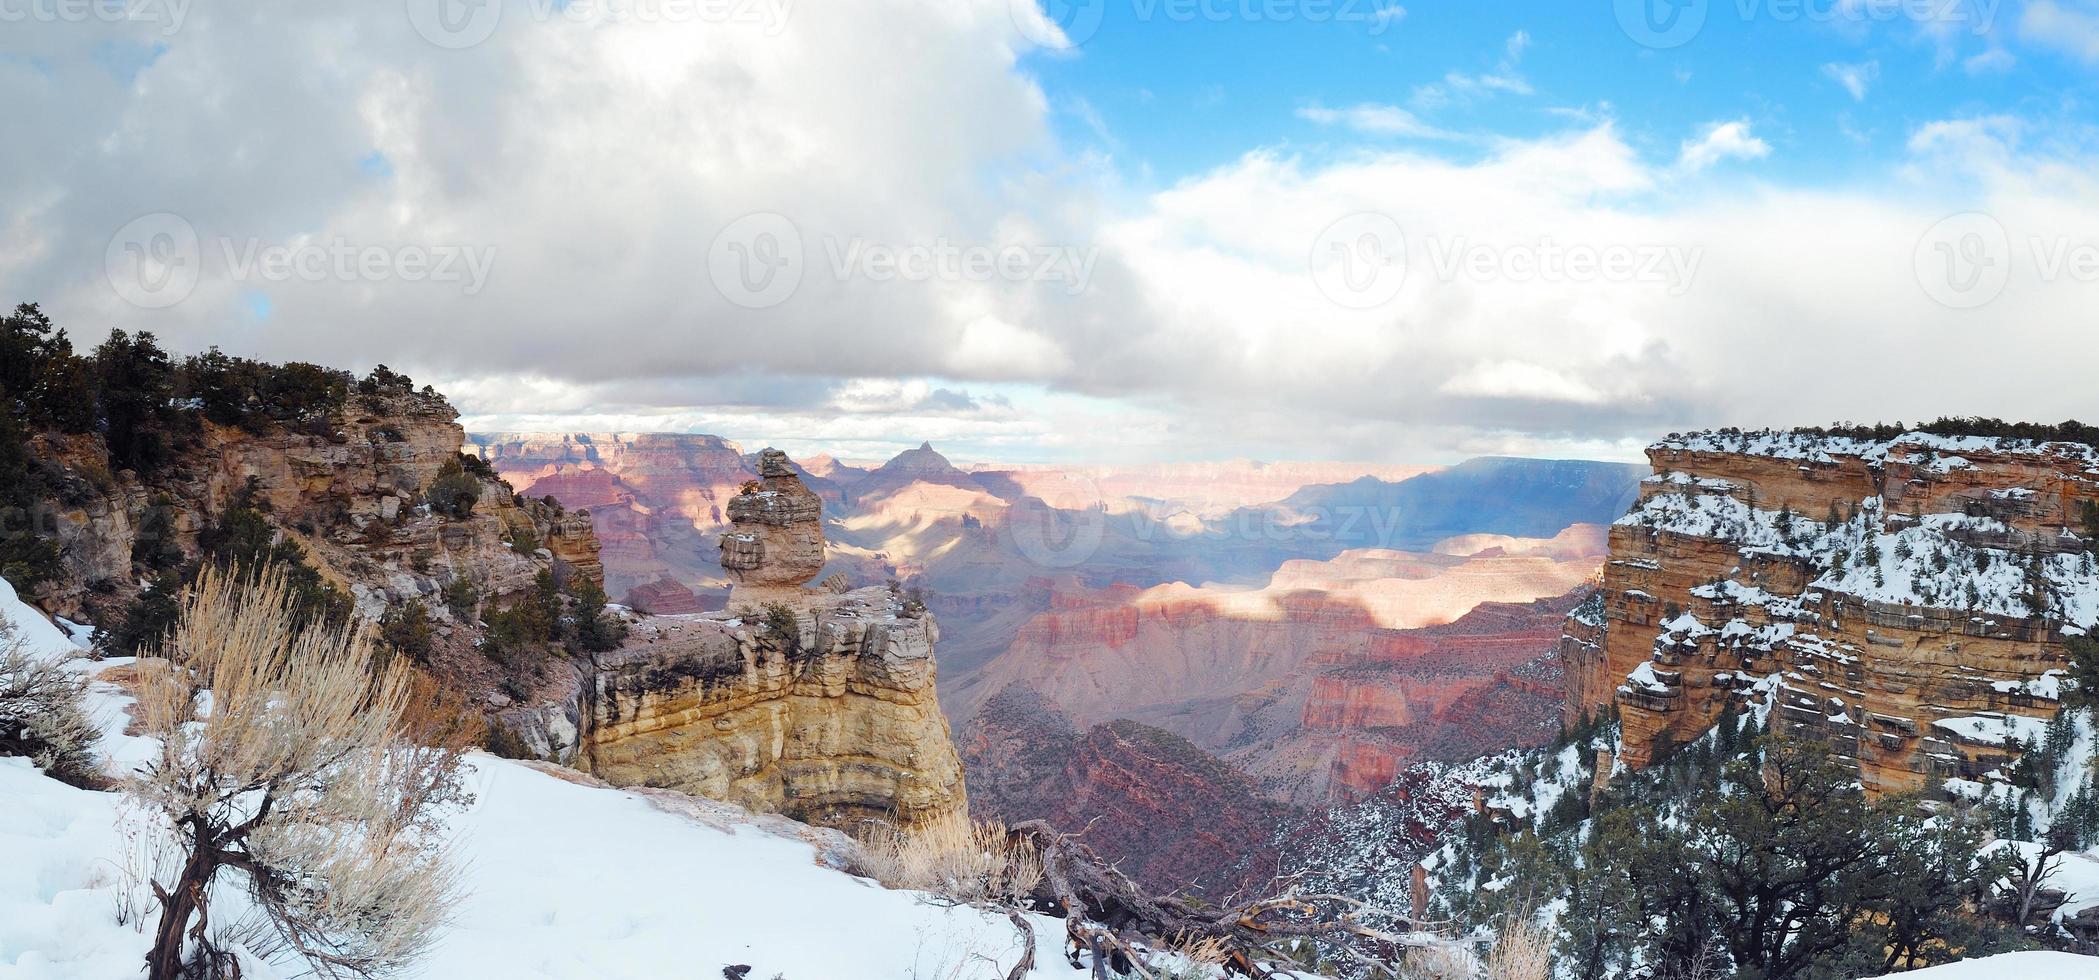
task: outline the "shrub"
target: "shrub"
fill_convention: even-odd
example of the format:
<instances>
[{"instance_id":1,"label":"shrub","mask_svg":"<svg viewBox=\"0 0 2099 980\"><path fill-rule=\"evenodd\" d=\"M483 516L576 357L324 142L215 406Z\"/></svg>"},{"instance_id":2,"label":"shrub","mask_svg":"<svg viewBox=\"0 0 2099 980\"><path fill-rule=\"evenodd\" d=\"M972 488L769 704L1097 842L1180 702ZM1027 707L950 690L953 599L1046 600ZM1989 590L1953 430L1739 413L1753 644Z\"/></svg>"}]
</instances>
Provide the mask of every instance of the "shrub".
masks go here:
<instances>
[{"instance_id":1,"label":"shrub","mask_svg":"<svg viewBox=\"0 0 2099 980\"><path fill-rule=\"evenodd\" d=\"M433 513L455 519L462 519L470 516L480 496L482 483L467 471L461 460L468 458L463 455L445 462L424 493L425 501Z\"/></svg>"},{"instance_id":2,"label":"shrub","mask_svg":"<svg viewBox=\"0 0 2099 980\"><path fill-rule=\"evenodd\" d=\"M374 976L400 971L428 946L457 894L456 875L445 859L437 816L448 803L464 800L457 752L416 746L401 735L413 688L407 666L398 662L375 676L367 634L346 624L300 624L294 591L280 570L264 570L253 580L208 568L186 598L178 628L163 647L166 658L141 660L137 716L142 732L161 741L160 753L125 788L141 805L165 821L182 856L179 879L154 886L162 911L147 961L150 980L172 980L187 974L186 962L222 958L191 920L206 921L221 878L237 883L286 947L298 951L313 972L325 976ZM209 689L211 711L200 719L196 708Z\"/></svg>"},{"instance_id":3,"label":"shrub","mask_svg":"<svg viewBox=\"0 0 2099 980\"><path fill-rule=\"evenodd\" d=\"M480 591L470 580L462 576L453 578L443 589L442 598L447 608L457 620L469 623L475 621L481 597Z\"/></svg>"},{"instance_id":4,"label":"shrub","mask_svg":"<svg viewBox=\"0 0 2099 980\"><path fill-rule=\"evenodd\" d=\"M871 822L860 836L863 849L860 871L887 887L928 892L964 904L989 901L1018 905L1039 885L1043 874L1041 858L1032 844L1012 839L1001 822L971 822L966 816L956 815L903 829L881 822Z\"/></svg>"},{"instance_id":5,"label":"shrub","mask_svg":"<svg viewBox=\"0 0 2099 980\"><path fill-rule=\"evenodd\" d=\"M412 599L382 613L379 629L379 640L390 652L404 656L417 665L428 664L433 647L435 636L427 607L420 600Z\"/></svg>"},{"instance_id":6,"label":"shrub","mask_svg":"<svg viewBox=\"0 0 2099 980\"><path fill-rule=\"evenodd\" d=\"M63 663L32 653L21 640L17 624L0 617L0 756L27 756L36 767L52 777L79 787L91 787L101 781L92 747L98 735L83 706L87 681L64 668Z\"/></svg>"}]
</instances>

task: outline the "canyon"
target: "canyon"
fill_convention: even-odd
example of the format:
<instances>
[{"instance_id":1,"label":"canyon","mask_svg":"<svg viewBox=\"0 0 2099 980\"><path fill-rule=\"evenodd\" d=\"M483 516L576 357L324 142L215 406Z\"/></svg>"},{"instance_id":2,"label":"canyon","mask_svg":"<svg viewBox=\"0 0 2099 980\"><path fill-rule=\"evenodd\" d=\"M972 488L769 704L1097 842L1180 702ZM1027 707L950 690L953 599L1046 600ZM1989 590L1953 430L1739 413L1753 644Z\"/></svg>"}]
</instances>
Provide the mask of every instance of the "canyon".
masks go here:
<instances>
[{"instance_id":1,"label":"canyon","mask_svg":"<svg viewBox=\"0 0 2099 980\"><path fill-rule=\"evenodd\" d=\"M615 590L681 631L641 630L646 647L692 649L692 662L738 664L726 651L748 647L745 690L770 689L765 638L720 625L767 602L746 566L757 553L797 555L792 580L890 581L938 621L938 705L953 729L974 815L1005 820L1052 819L1154 883L1179 878L1231 889L1274 871L1276 836L1329 805L1373 797L1413 766L1551 738L1563 698L1556 648L1564 615L1588 593L1607 547L1607 524L1638 498L1637 468L1610 464L1488 459L1445 468L1282 463L1183 464L1122 468L955 464L926 444L878 464L752 454L711 435L478 435L471 442L524 493L592 509ZM792 796L774 775L725 775L650 756L713 715L711 684L656 671L598 702L556 691L562 724L526 721L526 732L574 726L567 753L615 782L704 786L777 809ZM743 531L730 526L746 486L771 510L803 514L820 501L821 551L760 516ZM785 759L768 744L743 755L772 765ZM850 656L825 669L851 675L859 661ZM628 671L602 656L599 670Z\"/></svg>"},{"instance_id":2,"label":"canyon","mask_svg":"<svg viewBox=\"0 0 2099 980\"><path fill-rule=\"evenodd\" d=\"M1993 776L2060 706L2070 638L2088 635L2099 619L2099 571L2088 548L2099 498L2099 451L2080 443L1914 432L1888 437L1727 430L1669 437L1648 449L1653 471L1643 482L1639 506L1612 526L1599 603L1576 612L1562 638L1569 717L1615 707L1623 724L1623 764L1639 767L1703 731L1730 706L1754 697L1774 701L1773 728L1820 737L1857 764L1863 784L1874 794L1955 791Z\"/></svg>"}]
</instances>

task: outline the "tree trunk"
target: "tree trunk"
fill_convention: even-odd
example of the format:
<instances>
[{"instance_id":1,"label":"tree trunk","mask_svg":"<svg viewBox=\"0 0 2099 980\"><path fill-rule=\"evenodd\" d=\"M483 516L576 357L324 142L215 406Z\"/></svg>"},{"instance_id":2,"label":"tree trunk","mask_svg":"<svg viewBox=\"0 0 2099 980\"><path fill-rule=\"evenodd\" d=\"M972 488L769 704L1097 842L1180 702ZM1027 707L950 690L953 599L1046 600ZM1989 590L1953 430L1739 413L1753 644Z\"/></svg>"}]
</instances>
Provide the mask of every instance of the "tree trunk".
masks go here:
<instances>
[{"instance_id":1,"label":"tree trunk","mask_svg":"<svg viewBox=\"0 0 2099 980\"><path fill-rule=\"evenodd\" d=\"M147 957L149 980L177 980L181 976L184 936L190 920L204 903L203 895L215 870L207 848L200 846L190 855L172 892L155 888L163 906L154 945Z\"/></svg>"}]
</instances>

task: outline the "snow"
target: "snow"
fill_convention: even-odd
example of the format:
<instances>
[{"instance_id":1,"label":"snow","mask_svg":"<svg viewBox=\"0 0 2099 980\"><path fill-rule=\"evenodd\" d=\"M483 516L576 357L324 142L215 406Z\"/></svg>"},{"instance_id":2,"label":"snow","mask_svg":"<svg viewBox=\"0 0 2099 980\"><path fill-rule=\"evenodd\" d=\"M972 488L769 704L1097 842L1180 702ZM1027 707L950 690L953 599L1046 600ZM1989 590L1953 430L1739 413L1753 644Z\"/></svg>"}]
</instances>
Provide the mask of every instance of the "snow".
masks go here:
<instances>
[{"instance_id":1,"label":"snow","mask_svg":"<svg viewBox=\"0 0 2099 980\"><path fill-rule=\"evenodd\" d=\"M2024 951L1977 958L1893 975L1909 980L2003 980L2014 977L2024 980L2088 980L2099 975L2099 958L2054 951Z\"/></svg>"},{"instance_id":2,"label":"snow","mask_svg":"<svg viewBox=\"0 0 2099 980\"><path fill-rule=\"evenodd\" d=\"M1971 743L1995 745L2003 745L2012 736L2031 746L2043 735L2047 724L2045 720L2017 715L1982 715L1950 717L1934 721L1934 727L1953 734Z\"/></svg>"},{"instance_id":3,"label":"snow","mask_svg":"<svg viewBox=\"0 0 2099 980\"><path fill-rule=\"evenodd\" d=\"M723 965L749 964L752 976L879 980L941 975L989 956L1002 976L1018 954L1018 935L1007 920L974 910L949 908L820 866L811 845L745 825L727 831L656 807L640 795L565 781L524 765L477 754L469 760L476 803L450 821L457 855L465 870L465 899L419 971L429 977L599 978L716 975ZM138 929L115 922L125 841L119 829L144 818L120 807L120 795L78 790L48 779L20 759L0 759L0 980L95 980L138 975L149 939ZM1062 922L1037 915L1039 977L1068 973L1053 954ZM296 972L279 963L279 977Z\"/></svg>"},{"instance_id":4,"label":"snow","mask_svg":"<svg viewBox=\"0 0 2099 980\"><path fill-rule=\"evenodd\" d=\"M811 843L749 822L731 807L706 803L678 813L641 794L565 780L530 766L476 753L467 760L473 803L448 816L449 837L463 872L463 900L415 974L426 977L607 978L720 975L722 966L749 965L753 979L781 975L798 980L911 980L916 977L1003 975L1019 955L1019 935L1005 916L943 905L919 893L896 891L821 865ZM0 757L0 980L104 980L141 976L154 909L147 889L123 869L144 866L154 824L120 794L79 790L39 774L25 759ZM105 732L100 748L112 773L124 773L151 754L152 740L122 735L128 699L113 684L94 682L88 708ZM37 652L63 657L79 649L65 633L28 607L0 579L0 614L19 623ZM1056 951L1064 933L1061 920L1031 915L1038 944L1036 978L1070 975ZM297 964L243 959L250 980L277 980L304 972ZM247 906L230 890L217 899L213 923L232 923ZM128 662L74 663L89 674ZM145 912L120 924L119 908Z\"/></svg>"},{"instance_id":5,"label":"snow","mask_svg":"<svg viewBox=\"0 0 2099 980\"><path fill-rule=\"evenodd\" d=\"M15 623L18 637L30 652L51 657L69 655L82 648L83 644L79 643L62 628L22 601L13 586L0 577L0 618Z\"/></svg>"}]
</instances>

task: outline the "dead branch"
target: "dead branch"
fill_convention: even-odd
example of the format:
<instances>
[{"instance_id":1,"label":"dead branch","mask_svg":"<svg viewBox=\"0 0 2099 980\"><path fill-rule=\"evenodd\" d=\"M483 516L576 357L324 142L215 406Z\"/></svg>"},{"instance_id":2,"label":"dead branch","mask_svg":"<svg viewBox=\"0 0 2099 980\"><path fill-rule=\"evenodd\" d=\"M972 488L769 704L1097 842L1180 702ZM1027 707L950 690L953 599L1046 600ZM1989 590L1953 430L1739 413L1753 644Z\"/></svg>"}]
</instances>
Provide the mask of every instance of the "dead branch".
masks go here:
<instances>
[{"instance_id":1,"label":"dead branch","mask_svg":"<svg viewBox=\"0 0 2099 980\"><path fill-rule=\"evenodd\" d=\"M1011 837L1031 845L1042 857L1043 877L1034 897L1042 905L1060 910L1066 921L1065 959L1075 969L1084 968L1081 954L1091 954L1093 976L1105 980L1108 971L1150 979L1153 951L1169 944L1215 940L1225 949L1227 972L1257 980L1294 976L1283 965L1290 959L1278 946L1288 940L1322 940L1337 945L1357 960L1392 971L1405 948L1435 943L1419 923L1337 894L1301 893L1289 882L1283 894L1225 906L1207 906L1180 895L1151 895L1085 844L1039 820L1011 827ZM1405 931L1396 933L1371 928L1361 920L1366 913L1375 913L1400 923Z\"/></svg>"}]
</instances>

